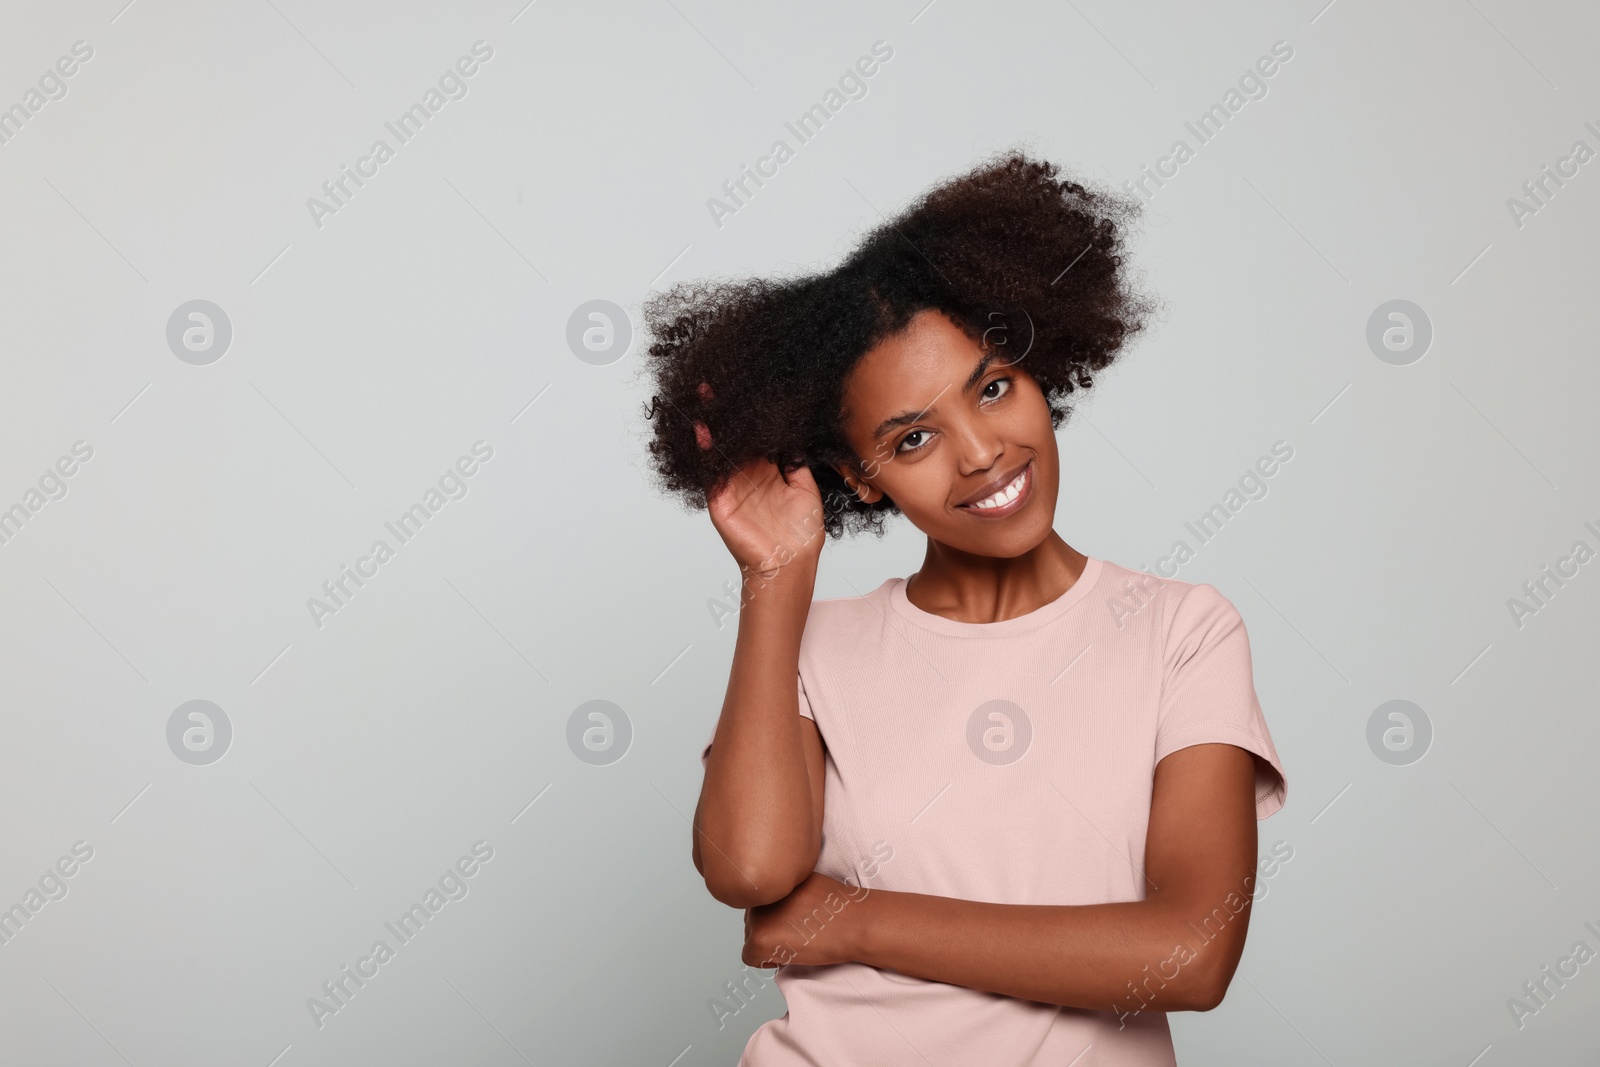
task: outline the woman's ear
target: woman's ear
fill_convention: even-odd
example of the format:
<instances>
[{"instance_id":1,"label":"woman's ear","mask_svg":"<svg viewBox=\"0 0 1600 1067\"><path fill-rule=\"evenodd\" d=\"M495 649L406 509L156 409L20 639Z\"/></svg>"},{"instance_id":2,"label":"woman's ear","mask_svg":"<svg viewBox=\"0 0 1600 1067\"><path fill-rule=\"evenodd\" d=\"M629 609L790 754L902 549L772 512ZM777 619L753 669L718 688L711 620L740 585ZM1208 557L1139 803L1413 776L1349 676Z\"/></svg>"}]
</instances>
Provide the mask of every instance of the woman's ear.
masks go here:
<instances>
[{"instance_id":1,"label":"woman's ear","mask_svg":"<svg viewBox=\"0 0 1600 1067\"><path fill-rule=\"evenodd\" d=\"M877 502L883 495L881 491L867 484L862 478L859 472L852 467L840 465L836 465L836 469L844 479L847 486L862 503L869 504Z\"/></svg>"}]
</instances>

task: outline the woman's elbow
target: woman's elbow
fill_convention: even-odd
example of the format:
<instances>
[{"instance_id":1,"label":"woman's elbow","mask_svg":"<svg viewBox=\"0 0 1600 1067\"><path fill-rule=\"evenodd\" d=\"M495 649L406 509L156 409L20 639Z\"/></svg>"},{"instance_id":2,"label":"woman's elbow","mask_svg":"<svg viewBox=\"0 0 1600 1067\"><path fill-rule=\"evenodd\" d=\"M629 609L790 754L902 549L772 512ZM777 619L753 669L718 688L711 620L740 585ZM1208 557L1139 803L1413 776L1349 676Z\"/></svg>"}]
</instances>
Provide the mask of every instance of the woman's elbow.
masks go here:
<instances>
[{"instance_id":1,"label":"woman's elbow","mask_svg":"<svg viewBox=\"0 0 1600 1067\"><path fill-rule=\"evenodd\" d=\"M1191 988L1180 1010L1202 1012L1208 1012L1221 1005L1226 993L1226 985L1212 984Z\"/></svg>"},{"instance_id":2,"label":"woman's elbow","mask_svg":"<svg viewBox=\"0 0 1600 1067\"><path fill-rule=\"evenodd\" d=\"M762 848L751 851L735 849L724 851L696 832L693 854L695 864L712 896L731 907L748 908L773 903L784 898L810 875L815 866L820 849L786 853L778 849Z\"/></svg>"},{"instance_id":3,"label":"woman's elbow","mask_svg":"<svg viewBox=\"0 0 1600 1067\"><path fill-rule=\"evenodd\" d=\"M730 907L745 909L774 903L786 897L805 877L793 878L785 874L772 876L760 869L733 870L719 865L703 873L707 889L714 898Z\"/></svg>"},{"instance_id":4,"label":"woman's elbow","mask_svg":"<svg viewBox=\"0 0 1600 1067\"><path fill-rule=\"evenodd\" d=\"M1181 1002L1175 1010L1206 1012L1221 1006L1231 982L1236 967L1194 968L1176 998Z\"/></svg>"}]
</instances>

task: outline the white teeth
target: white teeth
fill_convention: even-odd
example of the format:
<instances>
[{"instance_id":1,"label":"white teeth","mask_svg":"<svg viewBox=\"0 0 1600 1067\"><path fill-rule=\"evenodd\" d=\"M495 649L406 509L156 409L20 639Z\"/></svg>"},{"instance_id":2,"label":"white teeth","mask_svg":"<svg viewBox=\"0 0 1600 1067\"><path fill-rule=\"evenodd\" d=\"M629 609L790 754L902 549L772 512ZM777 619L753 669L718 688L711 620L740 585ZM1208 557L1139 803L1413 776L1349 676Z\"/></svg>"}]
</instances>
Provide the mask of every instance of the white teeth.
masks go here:
<instances>
[{"instance_id":1,"label":"white teeth","mask_svg":"<svg viewBox=\"0 0 1600 1067\"><path fill-rule=\"evenodd\" d=\"M1027 473L1025 469L1017 478L1004 489L993 496L970 505L972 508L987 509L1002 506L1016 499L1020 492Z\"/></svg>"}]
</instances>

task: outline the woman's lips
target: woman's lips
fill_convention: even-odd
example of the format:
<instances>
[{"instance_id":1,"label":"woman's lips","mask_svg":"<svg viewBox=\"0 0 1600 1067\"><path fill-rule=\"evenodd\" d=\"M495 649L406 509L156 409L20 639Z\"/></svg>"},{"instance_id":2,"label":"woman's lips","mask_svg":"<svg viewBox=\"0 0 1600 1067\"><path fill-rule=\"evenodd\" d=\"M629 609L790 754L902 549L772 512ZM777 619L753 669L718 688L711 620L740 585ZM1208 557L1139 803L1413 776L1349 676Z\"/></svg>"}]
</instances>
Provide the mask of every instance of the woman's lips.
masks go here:
<instances>
[{"instance_id":1,"label":"woman's lips","mask_svg":"<svg viewBox=\"0 0 1600 1067\"><path fill-rule=\"evenodd\" d=\"M1020 475L1021 483L1016 496L1004 505L982 508L972 505L959 505L957 506L975 516L985 518L999 518L1009 516L1024 506L1031 497L1034 479L1032 459Z\"/></svg>"}]
</instances>

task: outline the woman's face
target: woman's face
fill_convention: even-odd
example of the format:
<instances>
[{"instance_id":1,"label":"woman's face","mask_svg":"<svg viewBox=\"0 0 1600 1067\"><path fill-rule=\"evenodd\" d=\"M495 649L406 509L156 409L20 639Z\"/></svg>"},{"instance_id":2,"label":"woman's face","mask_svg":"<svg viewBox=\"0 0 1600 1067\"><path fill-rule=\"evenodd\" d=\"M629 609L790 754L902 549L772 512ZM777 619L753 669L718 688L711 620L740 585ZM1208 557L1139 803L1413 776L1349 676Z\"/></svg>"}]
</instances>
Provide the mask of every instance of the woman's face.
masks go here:
<instances>
[{"instance_id":1,"label":"woman's face","mask_svg":"<svg viewBox=\"0 0 1600 1067\"><path fill-rule=\"evenodd\" d=\"M870 350L851 371L843 397L844 431L859 461L855 468L839 468L866 503L887 494L918 529L943 545L976 555L1011 558L1040 545L1052 528L1059 477L1057 445L1045 397L1035 381L1018 365L1007 366L1008 346L996 345L988 353L940 311L924 310L912 317L906 329ZM974 502L1001 503L994 496L1021 475L1020 495L998 507L977 508Z\"/></svg>"}]
</instances>

